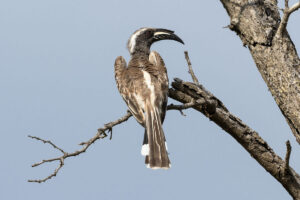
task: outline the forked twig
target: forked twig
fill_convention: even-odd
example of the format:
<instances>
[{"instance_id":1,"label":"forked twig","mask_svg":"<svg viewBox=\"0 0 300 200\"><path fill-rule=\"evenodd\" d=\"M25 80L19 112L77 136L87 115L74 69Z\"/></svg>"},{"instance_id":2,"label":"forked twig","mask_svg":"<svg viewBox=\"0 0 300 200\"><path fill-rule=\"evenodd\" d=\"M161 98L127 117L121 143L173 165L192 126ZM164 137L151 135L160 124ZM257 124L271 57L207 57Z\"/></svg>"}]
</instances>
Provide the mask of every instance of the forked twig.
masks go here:
<instances>
[{"instance_id":1,"label":"forked twig","mask_svg":"<svg viewBox=\"0 0 300 200\"><path fill-rule=\"evenodd\" d=\"M28 180L28 182L32 182L41 183L46 181L57 175L57 174L62 167L63 167L65 159L69 157L77 156L78 155L85 152L89 147L92 144L97 140L100 139L107 137L106 131L112 130L112 126L113 127L119 124L128 120L132 115L129 111L127 114L115 121L105 124L103 128L99 128L98 131L94 137L85 142L80 143L83 147L83 148L72 153L68 153L58 147L53 143L49 140L45 140L35 136L27 136L29 137L36 140L41 141L44 143L48 143L49 144L54 148L60 151L64 155L55 158L44 160L40 162L33 164L32 167L35 167L48 162L59 161L60 165L56 168L52 174L43 179L36 179Z\"/></svg>"},{"instance_id":2,"label":"forked twig","mask_svg":"<svg viewBox=\"0 0 300 200\"><path fill-rule=\"evenodd\" d=\"M300 1L299 1L296 3L291 7L289 7L289 0L285 0L285 7L283 11L283 16L282 18L278 29L276 35L277 38L281 38L284 30L286 29L289 18L291 14L300 8Z\"/></svg>"}]
</instances>

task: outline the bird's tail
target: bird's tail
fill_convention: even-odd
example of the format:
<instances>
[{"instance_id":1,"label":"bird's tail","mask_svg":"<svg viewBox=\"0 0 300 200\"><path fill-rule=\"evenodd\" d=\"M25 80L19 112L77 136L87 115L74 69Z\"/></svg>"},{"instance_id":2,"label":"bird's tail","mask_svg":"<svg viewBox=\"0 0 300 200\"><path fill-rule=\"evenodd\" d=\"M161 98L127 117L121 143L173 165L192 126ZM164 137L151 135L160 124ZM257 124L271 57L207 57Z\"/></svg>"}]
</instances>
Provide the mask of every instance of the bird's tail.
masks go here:
<instances>
[{"instance_id":1,"label":"bird's tail","mask_svg":"<svg viewBox=\"0 0 300 200\"><path fill-rule=\"evenodd\" d=\"M146 156L145 161L147 167L154 169L158 169L160 168L167 169L171 166L166 146L164 133L162 128L161 117L158 108L154 107L150 105L146 105L145 113L146 127L143 146L142 149L142 155Z\"/></svg>"}]
</instances>

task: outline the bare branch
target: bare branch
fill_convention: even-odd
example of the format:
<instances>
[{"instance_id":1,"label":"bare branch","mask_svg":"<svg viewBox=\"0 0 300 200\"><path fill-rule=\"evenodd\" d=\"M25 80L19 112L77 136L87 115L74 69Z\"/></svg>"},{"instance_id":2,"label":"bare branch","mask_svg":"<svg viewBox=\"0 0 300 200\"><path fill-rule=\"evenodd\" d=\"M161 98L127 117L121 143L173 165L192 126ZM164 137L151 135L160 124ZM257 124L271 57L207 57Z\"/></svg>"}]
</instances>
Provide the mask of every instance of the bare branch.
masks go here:
<instances>
[{"instance_id":1,"label":"bare branch","mask_svg":"<svg viewBox=\"0 0 300 200\"><path fill-rule=\"evenodd\" d=\"M83 148L72 153L68 153L64 151L60 148L58 147L50 141L49 140L45 140L35 136L29 136L30 138L38 140L49 144L56 149L58 149L63 155L59 157L54 158L45 160L43 160L40 162L33 164L32 167L35 167L48 162L59 161L60 165L54 171L54 172L47 177L43 179L38 179L28 180L28 182L32 182L41 183L46 181L57 175L57 174L64 164L64 160L69 157L77 156L78 155L85 152L89 147L92 144L97 140L100 139L107 137L106 131L108 131L112 132L112 128L117 125L128 120L132 115L128 110L127 114L115 121L105 124L103 128L99 128L98 131L94 137L85 142L80 143L80 145L83 145Z\"/></svg>"},{"instance_id":2,"label":"bare branch","mask_svg":"<svg viewBox=\"0 0 300 200\"><path fill-rule=\"evenodd\" d=\"M189 56L187 51L184 51L185 57L186 60L188 65L189 71L188 71L190 74L194 83L197 84L199 84L199 82L197 78L194 73L193 69L192 68L192 64L191 64Z\"/></svg>"},{"instance_id":3,"label":"bare branch","mask_svg":"<svg viewBox=\"0 0 300 200\"><path fill-rule=\"evenodd\" d=\"M290 157L291 153L291 147L289 139L287 142L286 140L286 147L287 151L286 152L285 161L284 174L287 175L290 170L288 169L290 169L289 164Z\"/></svg>"},{"instance_id":4,"label":"bare branch","mask_svg":"<svg viewBox=\"0 0 300 200\"><path fill-rule=\"evenodd\" d=\"M80 142L82 143L78 144L83 146L83 148L72 153L68 153L66 152L61 148L55 145L54 143L49 140L45 140L35 136L27 136L29 137L36 140L41 141L44 143L48 143L49 144L54 148L60 151L63 155L55 158L43 160L39 162L33 164L32 167L36 167L45 163L51 162L58 161L60 162L59 166L55 169L53 173L43 179L36 179L28 180L28 182L31 182L42 183L48 180L57 175L57 174L64 165L64 162L67 158L79 155L85 152L89 147L92 144L99 139L103 139L103 138L107 137L106 131L110 133L110 139L112 139L112 135L113 127L124 122L128 120L132 115L128 110L127 114L120 118L114 121L108 123L104 125L104 127L98 129L98 131L94 137L85 142ZM195 101L180 105L174 105L172 104L167 107L167 110L179 110L183 114L182 110L190 108L194 106L199 105L204 102L199 100L200 101Z\"/></svg>"},{"instance_id":5,"label":"bare branch","mask_svg":"<svg viewBox=\"0 0 300 200\"><path fill-rule=\"evenodd\" d=\"M289 10L290 12L291 13L299 9L300 7L300 0L297 4L296 2L292 7L291 6Z\"/></svg>"},{"instance_id":6,"label":"bare branch","mask_svg":"<svg viewBox=\"0 0 300 200\"><path fill-rule=\"evenodd\" d=\"M281 183L284 187L293 197L297 196L300 189L300 176L290 167L286 167L290 164L288 163L290 152L288 149L285 161L279 157L267 143L260 137L258 133L245 124L240 119L229 112L220 100L209 92L201 85L197 85L193 83L183 81L177 78L172 84L173 89L169 89L169 97L186 104L194 99L195 100L203 99L206 102L199 106L195 106L192 108L202 113L212 121L214 122L230 135L247 150L254 159L275 178ZM289 169L289 173L284 173L283 169Z\"/></svg>"},{"instance_id":7,"label":"bare branch","mask_svg":"<svg viewBox=\"0 0 300 200\"><path fill-rule=\"evenodd\" d=\"M57 175L57 174L62 167L63 167L64 163L64 159L62 157L60 160L60 164L54 171L54 172L47 177L43 179L35 180L28 180L28 182L33 182L42 183L48 180Z\"/></svg>"},{"instance_id":8,"label":"bare branch","mask_svg":"<svg viewBox=\"0 0 300 200\"><path fill-rule=\"evenodd\" d=\"M117 125L122 123L128 120L132 115L128 110L127 113L127 114L115 121L105 124L103 128L99 128L97 134L92 138L86 142L83 142L79 144L82 145L88 145L88 146L94 143L96 140L105 138L107 136L106 131L112 131L112 128Z\"/></svg>"},{"instance_id":9,"label":"bare branch","mask_svg":"<svg viewBox=\"0 0 300 200\"><path fill-rule=\"evenodd\" d=\"M28 137L36 140L41 141L44 143L48 143L49 144L54 148L60 151L61 153L66 154L65 151L64 151L60 148L58 147L49 140L45 140L35 136L28 135Z\"/></svg>"},{"instance_id":10,"label":"bare branch","mask_svg":"<svg viewBox=\"0 0 300 200\"><path fill-rule=\"evenodd\" d=\"M281 20L281 22L277 31L276 36L277 38L281 38L284 30L286 29L289 18L290 15L294 12L300 8L300 1L296 3L291 7L289 9L289 0L285 0L285 9L283 11L283 16Z\"/></svg>"},{"instance_id":11,"label":"bare branch","mask_svg":"<svg viewBox=\"0 0 300 200\"><path fill-rule=\"evenodd\" d=\"M186 109L190 108L197 105L200 105L206 102L202 100L191 100L193 101L180 105L176 105L172 104L168 105L167 110L178 110L181 114L181 115L185 116L187 115L183 113L183 110Z\"/></svg>"},{"instance_id":12,"label":"bare branch","mask_svg":"<svg viewBox=\"0 0 300 200\"><path fill-rule=\"evenodd\" d=\"M182 110L190 108L197 105L201 105L201 104L205 103L205 101L201 99L197 100L192 100L191 102L185 103L181 105L176 105L172 104L168 105L167 109L170 110Z\"/></svg>"}]
</instances>

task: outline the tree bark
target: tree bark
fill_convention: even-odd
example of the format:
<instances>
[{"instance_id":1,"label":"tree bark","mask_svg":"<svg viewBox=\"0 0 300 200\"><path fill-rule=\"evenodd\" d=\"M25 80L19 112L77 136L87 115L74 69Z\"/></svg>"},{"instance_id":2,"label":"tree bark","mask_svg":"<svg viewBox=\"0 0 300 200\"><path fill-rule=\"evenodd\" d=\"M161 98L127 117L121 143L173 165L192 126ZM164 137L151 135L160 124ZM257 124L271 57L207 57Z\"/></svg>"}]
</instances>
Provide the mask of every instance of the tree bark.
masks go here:
<instances>
[{"instance_id":1,"label":"tree bark","mask_svg":"<svg viewBox=\"0 0 300 200\"><path fill-rule=\"evenodd\" d=\"M278 9L276 0L224 0L221 1L231 20L229 28L237 33L244 45L248 47L257 67L282 113L286 119L298 143L300 144L300 61L294 45L286 29L283 30L282 34L278 34L278 29L280 22L280 15Z\"/></svg>"},{"instance_id":2,"label":"tree bark","mask_svg":"<svg viewBox=\"0 0 300 200\"><path fill-rule=\"evenodd\" d=\"M279 181L294 199L300 200L300 176L289 166L290 146L287 145L287 155L285 161L279 157L265 141L253 130L245 124L238 118L229 112L222 102L205 89L202 85L197 85L193 83L184 82L176 78L172 85L173 89L169 89L169 97L174 99L183 103L194 102L205 102L198 105L193 106L194 109L202 113L228 133L249 152L251 156L275 178Z\"/></svg>"}]
</instances>

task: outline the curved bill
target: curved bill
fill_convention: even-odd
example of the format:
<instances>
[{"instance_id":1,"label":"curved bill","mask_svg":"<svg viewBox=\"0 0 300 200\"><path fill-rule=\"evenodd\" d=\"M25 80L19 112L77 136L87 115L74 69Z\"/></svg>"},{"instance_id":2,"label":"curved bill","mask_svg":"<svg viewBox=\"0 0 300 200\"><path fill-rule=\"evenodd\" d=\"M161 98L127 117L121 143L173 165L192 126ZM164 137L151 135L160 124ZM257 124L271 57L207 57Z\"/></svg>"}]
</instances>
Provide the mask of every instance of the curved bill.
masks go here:
<instances>
[{"instance_id":1,"label":"curved bill","mask_svg":"<svg viewBox=\"0 0 300 200\"><path fill-rule=\"evenodd\" d=\"M161 40L174 40L179 42L183 44L184 44L183 40L176 35L175 33L174 35L174 31L169 30L165 29L155 29L154 36L153 35L154 41L152 42L155 42Z\"/></svg>"}]
</instances>

